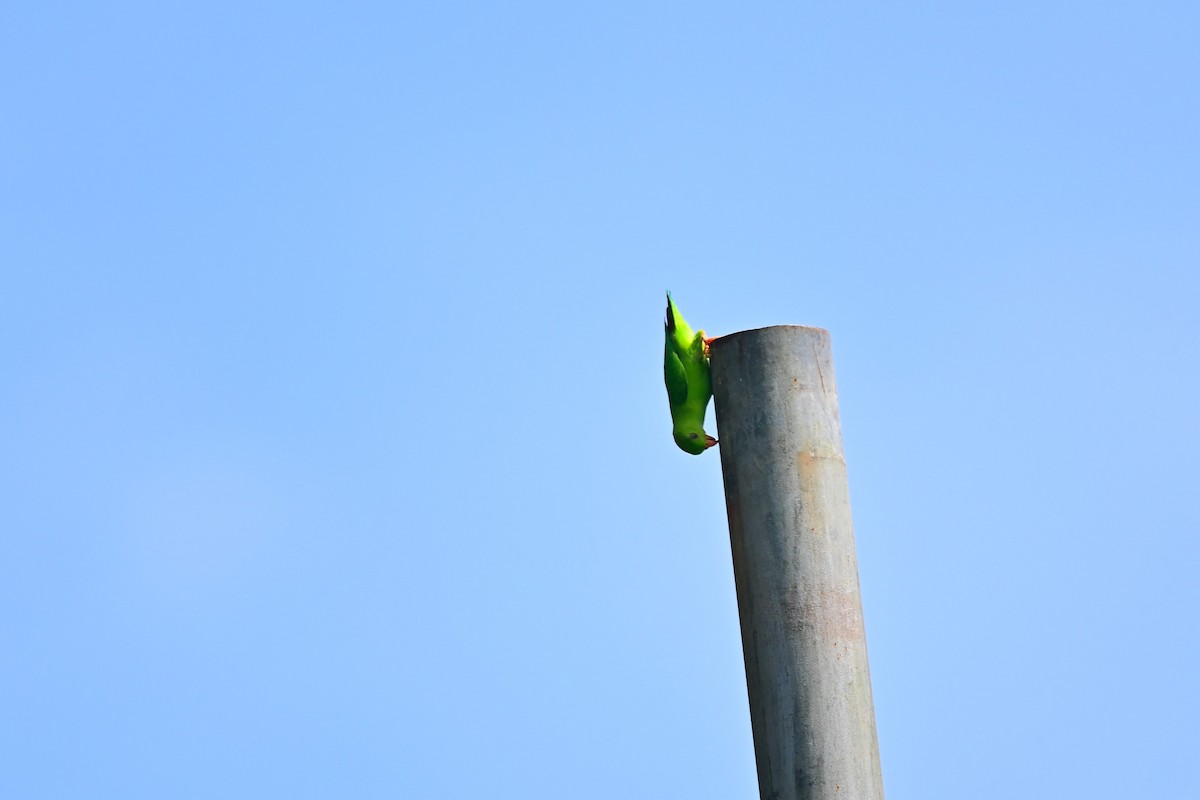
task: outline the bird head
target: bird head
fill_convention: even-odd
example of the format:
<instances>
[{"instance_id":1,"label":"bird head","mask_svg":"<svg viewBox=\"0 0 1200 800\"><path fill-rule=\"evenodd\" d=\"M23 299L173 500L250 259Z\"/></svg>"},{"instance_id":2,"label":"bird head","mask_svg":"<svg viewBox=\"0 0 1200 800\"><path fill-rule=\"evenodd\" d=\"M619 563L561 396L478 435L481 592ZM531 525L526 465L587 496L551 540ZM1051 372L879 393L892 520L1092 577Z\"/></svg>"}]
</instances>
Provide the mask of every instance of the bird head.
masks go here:
<instances>
[{"instance_id":1,"label":"bird head","mask_svg":"<svg viewBox=\"0 0 1200 800\"><path fill-rule=\"evenodd\" d=\"M698 455L702 453L707 449L719 443L717 439L705 433L703 428L677 428L673 430L673 436L678 446L687 453Z\"/></svg>"}]
</instances>

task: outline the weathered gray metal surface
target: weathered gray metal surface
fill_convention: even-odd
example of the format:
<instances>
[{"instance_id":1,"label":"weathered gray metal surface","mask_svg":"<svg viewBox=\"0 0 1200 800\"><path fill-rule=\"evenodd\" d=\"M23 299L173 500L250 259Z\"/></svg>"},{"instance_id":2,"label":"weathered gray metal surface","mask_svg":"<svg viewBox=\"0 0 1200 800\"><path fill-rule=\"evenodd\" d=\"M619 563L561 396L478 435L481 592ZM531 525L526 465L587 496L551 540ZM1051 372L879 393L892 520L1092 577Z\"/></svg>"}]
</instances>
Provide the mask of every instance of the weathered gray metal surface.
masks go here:
<instances>
[{"instance_id":1,"label":"weathered gray metal surface","mask_svg":"<svg viewBox=\"0 0 1200 800\"><path fill-rule=\"evenodd\" d=\"M736 333L714 341L711 352L713 384L760 791L762 800L882 800L883 793L849 499L829 335L819 328L779 326Z\"/></svg>"}]
</instances>

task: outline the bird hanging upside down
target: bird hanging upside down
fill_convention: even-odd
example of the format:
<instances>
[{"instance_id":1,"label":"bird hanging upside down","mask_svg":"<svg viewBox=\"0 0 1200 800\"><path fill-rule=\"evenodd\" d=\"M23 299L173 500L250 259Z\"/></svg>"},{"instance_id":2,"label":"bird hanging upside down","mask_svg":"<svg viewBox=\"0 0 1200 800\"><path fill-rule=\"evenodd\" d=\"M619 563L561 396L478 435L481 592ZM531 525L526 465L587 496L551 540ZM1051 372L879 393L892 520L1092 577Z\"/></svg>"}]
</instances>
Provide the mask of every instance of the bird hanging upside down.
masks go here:
<instances>
[{"instance_id":1,"label":"bird hanging upside down","mask_svg":"<svg viewBox=\"0 0 1200 800\"><path fill-rule=\"evenodd\" d=\"M708 350L712 339L705 339L703 330L694 332L675 307L668 291L665 327L665 354L664 373L673 424L673 436L678 446L687 453L698 455L718 443L717 439L707 434L703 428L707 406L712 394Z\"/></svg>"}]
</instances>

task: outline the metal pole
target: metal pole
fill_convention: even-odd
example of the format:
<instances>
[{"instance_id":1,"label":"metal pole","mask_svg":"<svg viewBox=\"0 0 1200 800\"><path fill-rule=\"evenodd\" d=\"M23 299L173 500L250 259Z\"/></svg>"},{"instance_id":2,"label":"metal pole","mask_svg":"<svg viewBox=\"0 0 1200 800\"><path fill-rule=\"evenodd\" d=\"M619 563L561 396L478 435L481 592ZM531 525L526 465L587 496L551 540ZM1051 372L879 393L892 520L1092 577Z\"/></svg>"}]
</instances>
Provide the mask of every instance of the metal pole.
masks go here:
<instances>
[{"instance_id":1,"label":"metal pole","mask_svg":"<svg viewBox=\"0 0 1200 800\"><path fill-rule=\"evenodd\" d=\"M829 332L812 327L778 326L737 333L717 339L711 346L711 367L760 793L764 800L883 800L883 790Z\"/></svg>"}]
</instances>

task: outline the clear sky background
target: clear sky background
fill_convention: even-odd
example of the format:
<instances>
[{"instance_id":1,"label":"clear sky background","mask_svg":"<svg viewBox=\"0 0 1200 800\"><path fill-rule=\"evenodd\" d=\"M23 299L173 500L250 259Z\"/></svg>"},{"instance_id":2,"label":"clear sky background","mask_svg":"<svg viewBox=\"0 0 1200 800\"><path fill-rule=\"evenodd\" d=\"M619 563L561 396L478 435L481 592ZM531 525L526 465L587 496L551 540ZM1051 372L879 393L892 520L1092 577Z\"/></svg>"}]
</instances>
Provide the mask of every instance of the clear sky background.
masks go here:
<instances>
[{"instance_id":1,"label":"clear sky background","mask_svg":"<svg viewBox=\"0 0 1200 800\"><path fill-rule=\"evenodd\" d=\"M672 443L661 371L663 290L670 288L690 321L714 334L786 322L830 329L837 368L885 781L889 799L1198 797L1200 446L1200 8L1193 2L1021 2L1005 3L10 3L0 16L0 570L0 796L15 798L752 798L757 789L718 456L685 456Z\"/></svg>"}]
</instances>

